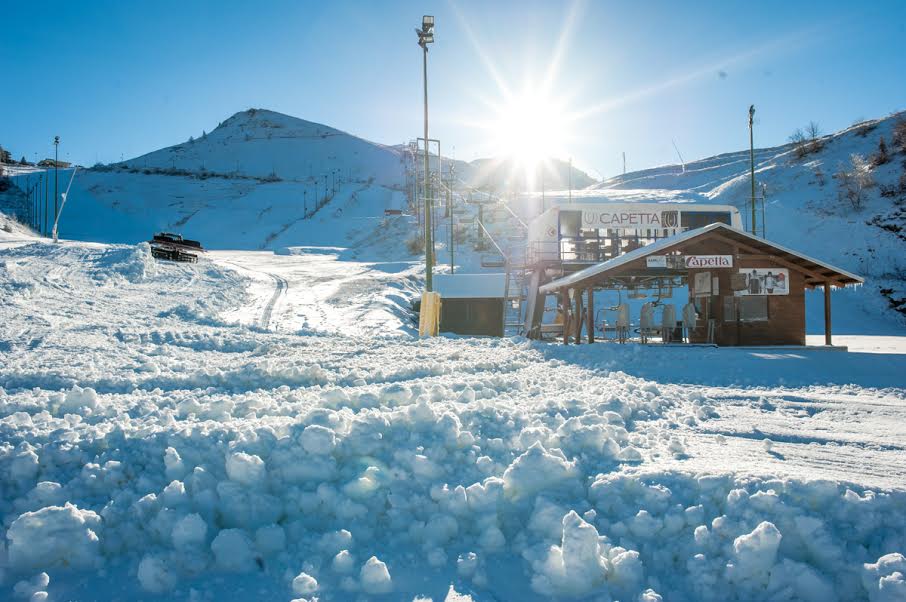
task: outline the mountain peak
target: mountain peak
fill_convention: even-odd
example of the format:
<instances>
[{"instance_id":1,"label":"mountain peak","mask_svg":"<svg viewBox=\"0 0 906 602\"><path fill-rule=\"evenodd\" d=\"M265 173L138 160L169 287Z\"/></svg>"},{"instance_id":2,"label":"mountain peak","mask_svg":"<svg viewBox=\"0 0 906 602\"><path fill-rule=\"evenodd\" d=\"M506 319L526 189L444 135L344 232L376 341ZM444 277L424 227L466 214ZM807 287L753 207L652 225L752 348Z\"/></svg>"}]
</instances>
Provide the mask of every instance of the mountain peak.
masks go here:
<instances>
[{"instance_id":1,"label":"mountain peak","mask_svg":"<svg viewBox=\"0 0 906 602\"><path fill-rule=\"evenodd\" d=\"M251 129L262 130L287 130L285 136L312 136L341 133L340 131L322 124L308 121L272 110L257 108L251 108L236 113L222 122L214 131L226 129L232 129L247 130Z\"/></svg>"}]
</instances>

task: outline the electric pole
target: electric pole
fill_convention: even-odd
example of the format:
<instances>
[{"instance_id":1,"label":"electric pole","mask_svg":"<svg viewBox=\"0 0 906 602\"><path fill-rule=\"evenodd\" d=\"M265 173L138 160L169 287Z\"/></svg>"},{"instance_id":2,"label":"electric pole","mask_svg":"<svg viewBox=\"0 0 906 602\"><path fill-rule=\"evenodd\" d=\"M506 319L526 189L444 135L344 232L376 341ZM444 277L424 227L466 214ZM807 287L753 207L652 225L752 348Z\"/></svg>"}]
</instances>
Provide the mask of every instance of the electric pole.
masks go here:
<instances>
[{"instance_id":1,"label":"electric pole","mask_svg":"<svg viewBox=\"0 0 906 602\"><path fill-rule=\"evenodd\" d=\"M754 152L753 124L754 120L755 109L754 105L750 105L749 112L749 119L748 123L750 132L750 160L751 182L751 197L752 233L753 235L757 234L756 229L756 192L755 175Z\"/></svg>"},{"instance_id":2,"label":"electric pole","mask_svg":"<svg viewBox=\"0 0 906 602\"><path fill-rule=\"evenodd\" d=\"M47 230L47 226L49 207L48 199L49 183L49 175L45 169L45 172L44 201L43 222L43 227L42 234L46 234Z\"/></svg>"},{"instance_id":3,"label":"electric pole","mask_svg":"<svg viewBox=\"0 0 906 602\"><path fill-rule=\"evenodd\" d=\"M568 169L569 195L569 202L571 205L572 199L572 186L571 182L572 168L572 159L570 156Z\"/></svg>"},{"instance_id":4,"label":"electric pole","mask_svg":"<svg viewBox=\"0 0 906 602\"><path fill-rule=\"evenodd\" d=\"M762 237L766 239L766 219L765 214L766 192L767 188L765 183L762 182L761 186L762 194Z\"/></svg>"},{"instance_id":5,"label":"electric pole","mask_svg":"<svg viewBox=\"0 0 906 602\"><path fill-rule=\"evenodd\" d=\"M424 138L425 142L424 155L424 166L425 172L424 176L425 198L425 244L426 266L426 292L433 292L433 244L431 223L432 219L432 210L430 194L429 169L428 102L427 61L428 44L434 43L434 17L426 15L423 18L422 28L416 30L419 38L419 44L423 50L423 77L424 99Z\"/></svg>"},{"instance_id":6,"label":"electric pole","mask_svg":"<svg viewBox=\"0 0 906 602\"><path fill-rule=\"evenodd\" d=\"M60 140L60 136L55 136L54 140L55 150L54 172L55 177L54 196L54 202L55 216L54 221L56 222L59 210L58 205L58 148Z\"/></svg>"}]
</instances>

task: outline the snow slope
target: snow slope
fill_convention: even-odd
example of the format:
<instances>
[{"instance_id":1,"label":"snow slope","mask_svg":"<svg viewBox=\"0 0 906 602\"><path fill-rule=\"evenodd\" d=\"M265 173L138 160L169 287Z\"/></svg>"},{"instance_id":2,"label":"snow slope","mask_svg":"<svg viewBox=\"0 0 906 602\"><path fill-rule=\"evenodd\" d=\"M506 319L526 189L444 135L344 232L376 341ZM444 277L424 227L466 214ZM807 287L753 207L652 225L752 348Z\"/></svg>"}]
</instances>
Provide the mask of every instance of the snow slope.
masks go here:
<instances>
[{"instance_id":1,"label":"snow slope","mask_svg":"<svg viewBox=\"0 0 906 602\"><path fill-rule=\"evenodd\" d=\"M374 229L388 208L404 208L404 169L399 151L363 140L332 128L270 111L253 109L235 114L203 137L109 166L78 172L60 227L61 236L73 239L132 244L148 239L156 230L178 231L210 248L259 249L293 245L344 245L363 228ZM313 209L318 201L328 203L311 217L305 218L305 208Z\"/></svg>"},{"instance_id":2,"label":"snow slope","mask_svg":"<svg viewBox=\"0 0 906 602\"><path fill-rule=\"evenodd\" d=\"M336 250L288 249L271 263L262 252L214 252L195 265L153 262L147 246L36 243L0 248L0 521L0 598L109 599L532 600L896 600L906 586L906 449L905 354L545 345L521 340L388 336L365 318L383 310L387 324L401 321L394 308L381 306L388 271L406 275L407 265L334 260ZM292 303L293 287L330 310L314 321ZM312 281L312 273L331 273L334 284ZM337 286L365 294L338 293Z\"/></svg>"}]
</instances>

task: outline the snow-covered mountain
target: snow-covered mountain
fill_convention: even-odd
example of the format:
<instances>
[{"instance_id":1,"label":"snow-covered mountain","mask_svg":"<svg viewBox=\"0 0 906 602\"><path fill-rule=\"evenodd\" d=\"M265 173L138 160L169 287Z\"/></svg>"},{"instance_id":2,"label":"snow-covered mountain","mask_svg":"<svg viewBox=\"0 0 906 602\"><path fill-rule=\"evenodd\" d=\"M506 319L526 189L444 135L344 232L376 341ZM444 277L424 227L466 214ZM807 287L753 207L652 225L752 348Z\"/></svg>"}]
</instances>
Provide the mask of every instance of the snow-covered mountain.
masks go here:
<instances>
[{"instance_id":1,"label":"snow-covered mountain","mask_svg":"<svg viewBox=\"0 0 906 602\"><path fill-rule=\"evenodd\" d=\"M399 150L369 142L330 127L271 111L254 109L235 114L204 136L113 165L99 166L78 174L61 229L61 235L73 239L131 243L147 240L154 231L176 229L212 248L268 248L289 245L344 245L363 228L372 229L382 221L385 209L404 207L404 164Z\"/></svg>"}]
</instances>

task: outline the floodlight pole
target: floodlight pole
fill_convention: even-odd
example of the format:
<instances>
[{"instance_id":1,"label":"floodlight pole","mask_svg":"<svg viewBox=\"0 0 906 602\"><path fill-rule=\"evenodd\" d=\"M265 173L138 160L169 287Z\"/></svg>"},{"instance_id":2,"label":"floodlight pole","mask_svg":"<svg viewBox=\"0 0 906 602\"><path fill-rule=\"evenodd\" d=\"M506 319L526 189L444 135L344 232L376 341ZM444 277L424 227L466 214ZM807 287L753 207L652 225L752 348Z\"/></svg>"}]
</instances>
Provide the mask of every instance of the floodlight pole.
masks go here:
<instances>
[{"instance_id":1,"label":"floodlight pole","mask_svg":"<svg viewBox=\"0 0 906 602\"><path fill-rule=\"evenodd\" d=\"M754 119L755 109L754 105L750 105L749 112L749 119L748 123L750 132L750 163L751 185L751 194L752 234L757 236L756 221L756 191L755 176L754 153L753 123Z\"/></svg>"},{"instance_id":2,"label":"floodlight pole","mask_svg":"<svg viewBox=\"0 0 906 602\"><path fill-rule=\"evenodd\" d=\"M60 140L60 136L55 136L54 141L55 149L54 172L55 179L54 192L54 223L57 220L59 211L58 202L58 147Z\"/></svg>"},{"instance_id":3,"label":"floodlight pole","mask_svg":"<svg viewBox=\"0 0 906 602\"><path fill-rule=\"evenodd\" d=\"M423 79L424 101L424 137L425 141L424 158L425 226L426 292L433 292L433 260L432 217L432 205L430 195L429 168L428 106L427 59L427 46L433 39L433 17L424 16L423 20L422 29L418 30L419 44L423 50Z\"/></svg>"}]
</instances>

